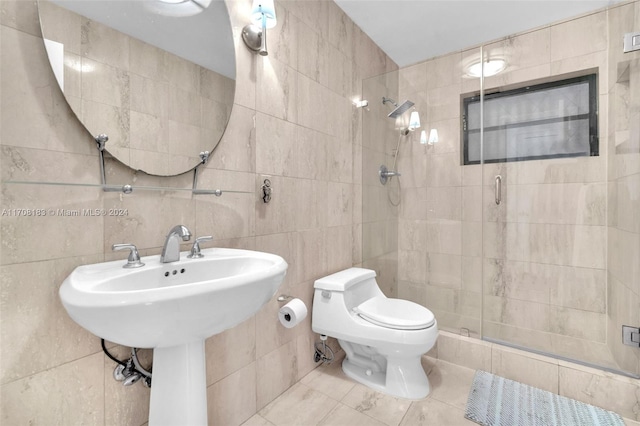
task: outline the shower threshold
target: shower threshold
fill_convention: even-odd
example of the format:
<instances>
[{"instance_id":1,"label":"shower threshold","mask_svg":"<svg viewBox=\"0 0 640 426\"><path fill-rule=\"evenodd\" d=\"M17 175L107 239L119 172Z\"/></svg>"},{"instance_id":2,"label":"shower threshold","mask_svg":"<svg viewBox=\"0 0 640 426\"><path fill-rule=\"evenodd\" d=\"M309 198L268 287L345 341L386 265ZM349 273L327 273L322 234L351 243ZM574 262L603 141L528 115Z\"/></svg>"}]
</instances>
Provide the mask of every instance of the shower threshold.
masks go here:
<instances>
[{"instance_id":1,"label":"shower threshold","mask_svg":"<svg viewBox=\"0 0 640 426\"><path fill-rule=\"evenodd\" d=\"M640 375L626 371L600 365L593 363L548 352L539 350L501 340L483 336L481 340L524 351L560 360L570 362L592 368L608 372L635 379L640 379Z\"/></svg>"}]
</instances>

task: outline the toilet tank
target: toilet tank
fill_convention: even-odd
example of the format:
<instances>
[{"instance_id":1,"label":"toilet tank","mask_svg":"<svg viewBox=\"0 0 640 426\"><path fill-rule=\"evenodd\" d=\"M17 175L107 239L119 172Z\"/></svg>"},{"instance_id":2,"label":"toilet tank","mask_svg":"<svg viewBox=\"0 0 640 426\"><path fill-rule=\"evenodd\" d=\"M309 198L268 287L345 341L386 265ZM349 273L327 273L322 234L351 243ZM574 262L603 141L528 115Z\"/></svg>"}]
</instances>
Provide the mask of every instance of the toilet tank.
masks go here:
<instances>
[{"instance_id":1,"label":"toilet tank","mask_svg":"<svg viewBox=\"0 0 640 426\"><path fill-rule=\"evenodd\" d=\"M348 310L356 306L373 297L385 297L375 280L376 274L374 270L353 267L319 279L315 281L314 286L316 293L323 291L338 292L343 293L342 298Z\"/></svg>"}]
</instances>

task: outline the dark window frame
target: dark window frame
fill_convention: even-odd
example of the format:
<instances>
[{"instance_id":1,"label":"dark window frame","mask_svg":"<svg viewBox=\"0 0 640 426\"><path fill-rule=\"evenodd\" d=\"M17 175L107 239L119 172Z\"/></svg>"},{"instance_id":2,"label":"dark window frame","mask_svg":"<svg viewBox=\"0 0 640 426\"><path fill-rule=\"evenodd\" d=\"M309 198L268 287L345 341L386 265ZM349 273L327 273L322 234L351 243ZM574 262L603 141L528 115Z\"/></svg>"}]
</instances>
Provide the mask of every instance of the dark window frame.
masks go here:
<instances>
[{"instance_id":1,"label":"dark window frame","mask_svg":"<svg viewBox=\"0 0 640 426\"><path fill-rule=\"evenodd\" d=\"M587 75L520 87L512 89L485 94L484 99L487 100L520 95L550 88L554 88L587 82L589 89L589 111L588 115L589 121L589 134L590 156L599 156L598 113L598 100L597 73ZM473 165L482 163L482 159L477 161L469 161L468 155L469 143L469 131L467 127L467 118L470 103L480 103L480 94L462 98L462 121L461 126L463 146L463 165ZM485 160L484 163L496 163L561 158L572 158L586 156L585 154L551 154L549 155L503 158ZM585 119L584 114L576 116L568 116L552 119L540 120L540 122L548 121L552 122L559 121L568 121L576 119ZM515 123L491 128L502 127L507 128L527 125L523 123ZM480 129L475 129L471 131L479 133ZM537 123L534 121L526 123Z\"/></svg>"}]
</instances>

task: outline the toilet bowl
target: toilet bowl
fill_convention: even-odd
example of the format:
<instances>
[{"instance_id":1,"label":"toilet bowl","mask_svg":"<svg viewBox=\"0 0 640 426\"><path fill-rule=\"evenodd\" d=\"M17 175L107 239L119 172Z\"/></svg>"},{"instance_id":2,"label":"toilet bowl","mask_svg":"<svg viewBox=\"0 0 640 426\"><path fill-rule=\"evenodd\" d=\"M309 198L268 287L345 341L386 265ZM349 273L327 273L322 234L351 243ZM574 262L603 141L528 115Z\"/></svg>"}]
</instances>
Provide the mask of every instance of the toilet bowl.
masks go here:
<instances>
[{"instance_id":1,"label":"toilet bowl","mask_svg":"<svg viewBox=\"0 0 640 426\"><path fill-rule=\"evenodd\" d=\"M317 280L314 285L314 295L312 317L312 328L314 332L336 338L346 354L342 367L347 376L373 389L393 396L411 399L422 399L430 393L430 385L421 363L421 356L430 350L435 343L438 334L437 323L433 314L423 306L406 300L389 298L384 295L377 284L375 271L361 268L351 268Z\"/></svg>"}]
</instances>

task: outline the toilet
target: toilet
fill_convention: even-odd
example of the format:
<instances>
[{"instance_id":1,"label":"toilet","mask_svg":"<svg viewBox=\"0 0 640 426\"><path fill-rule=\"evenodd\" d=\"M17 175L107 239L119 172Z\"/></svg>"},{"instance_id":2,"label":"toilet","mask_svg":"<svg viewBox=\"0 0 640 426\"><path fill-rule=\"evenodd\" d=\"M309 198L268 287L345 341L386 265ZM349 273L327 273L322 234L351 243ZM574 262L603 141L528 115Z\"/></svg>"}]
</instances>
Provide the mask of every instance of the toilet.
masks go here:
<instances>
[{"instance_id":1,"label":"toilet","mask_svg":"<svg viewBox=\"0 0 640 426\"><path fill-rule=\"evenodd\" d=\"M388 298L384 295L377 284L375 271L361 268L350 268L315 281L312 317L312 328L314 332L336 338L346 354L342 367L345 374L352 379L380 392L397 397L416 400L426 397L430 391L429 382L421 363L421 357L434 346L438 334L437 323L432 312L420 305L407 300Z\"/></svg>"}]
</instances>

